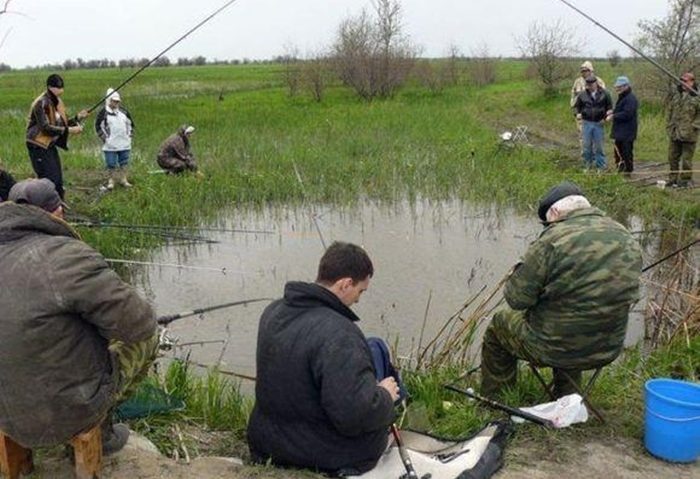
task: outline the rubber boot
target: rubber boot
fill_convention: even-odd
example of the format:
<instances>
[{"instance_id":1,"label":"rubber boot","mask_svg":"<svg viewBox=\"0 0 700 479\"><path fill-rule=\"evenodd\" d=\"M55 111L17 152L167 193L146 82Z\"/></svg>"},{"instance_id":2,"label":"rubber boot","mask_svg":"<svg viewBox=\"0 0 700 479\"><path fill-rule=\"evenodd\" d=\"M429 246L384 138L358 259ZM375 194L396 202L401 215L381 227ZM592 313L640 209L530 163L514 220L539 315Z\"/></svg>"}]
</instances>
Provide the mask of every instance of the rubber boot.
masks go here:
<instances>
[{"instance_id":1,"label":"rubber boot","mask_svg":"<svg viewBox=\"0 0 700 479\"><path fill-rule=\"evenodd\" d=\"M115 170L110 169L109 171L108 169L108 179L106 185L107 190L113 190L115 185L115 181L114 180L116 175Z\"/></svg>"},{"instance_id":2,"label":"rubber boot","mask_svg":"<svg viewBox=\"0 0 700 479\"><path fill-rule=\"evenodd\" d=\"M120 174L119 183L123 186L127 188L129 188L133 186L132 184L128 182L127 175L127 169L125 168L121 168L119 172Z\"/></svg>"}]
</instances>

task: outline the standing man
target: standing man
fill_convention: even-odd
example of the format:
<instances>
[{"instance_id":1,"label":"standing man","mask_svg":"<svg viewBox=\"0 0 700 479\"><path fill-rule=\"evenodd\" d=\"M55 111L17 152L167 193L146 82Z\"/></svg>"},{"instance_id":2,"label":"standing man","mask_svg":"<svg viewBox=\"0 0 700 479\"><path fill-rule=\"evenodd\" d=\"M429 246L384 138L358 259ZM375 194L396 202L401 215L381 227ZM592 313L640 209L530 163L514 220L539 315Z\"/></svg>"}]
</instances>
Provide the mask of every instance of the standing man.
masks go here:
<instances>
[{"instance_id":1,"label":"standing man","mask_svg":"<svg viewBox=\"0 0 700 479\"><path fill-rule=\"evenodd\" d=\"M256 361L257 365L256 402L248 425L248 441L253 459L258 462L312 469L329 473L347 472L361 473L372 469L388 444L389 427L394 419L394 403L399 397L399 386L393 377L378 378L370 347L361 330L354 323L360 320L350 308L368 287L373 273L373 265L366 252L355 244L335 242L327 249L320 261L316 283L290 282L285 285L284 297L268 306L262 315L259 326Z\"/></svg>"},{"instance_id":2,"label":"standing man","mask_svg":"<svg viewBox=\"0 0 700 479\"><path fill-rule=\"evenodd\" d=\"M605 170L607 166L606 159L603 148L604 130L603 123L612 112L612 101L610 95L606 90L599 87L596 76L591 74L586 79L586 89L577 96L573 109L577 120L583 121L582 129L583 147L582 155L585 169L589 170L594 166L599 171Z\"/></svg>"},{"instance_id":3,"label":"standing man","mask_svg":"<svg viewBox=\"0 0 700 479\"><path fill-rule=\"evenodd\" d=\"M616 166L618 172L629 173L633 172L633 146L637 135L638 125L638 102L636 97L632 91L629 79L625 76L621 76L616 79L614 86L618 97L612 115L605 120L612 121L612 126L611 137L614 141L614 157Z\"/></svg>"},{"instance_id":4,"label":"standing man","mask_svg":"<svg viewBox=\"0 0 700 479\"><path fill-rule=\"evenodd\" d=\"M191 150L190 138L196 128L190 125L182 125L175 134L168 137L161 145L157 157L158 165L169 174L179 174L186 170L197 172L197 167L196 162L193 154Z\"/></svg>"},{"instance_id":5,"label":"standing man","mask_svg":"<svg viewBox=\"0 0 700 479\"><path fill-rule=\"evenodd\" d=\"M586 84L585 80L589 75L594 74L593 64L589 61L584 61L580 67L580 76L576 78L571 89L570 102L570 107L573 108L579 94L583 92L586 88ZM576 121L577 129L579 136L579 141L582 148L583 143L582 134L582 120L577 118ZM606 88L604 81L596 75L596 77L599 88L604 89Z\"/></svg>"},{"instance_id":6,"label":"standing man","mask_svg":"<svg viewBox=\"0 0 700 479\"><path fill-rule=\"evenodd\" d=\"M533 242L506 282L504 295L508 306L496 313L486 331L482 347L482 376L481 391L485 396L494 397L504 388L514 386L517 379L517 360L522 359L536 364L554 368L554 393L559 397L575 392L563 372L579 384L582 370L601 366L614 360L622 351L631 304L637 300L642 263L640 247L628 230L592 206L574 183L563 182L550 190L540 202L538 214L545 227L538 239Z\"/></svg>"},{"instance_id":7,"label":"standing man","mask_svg":"<svg viewBox=\"0 0 700 479\"><path fill-rule=\"evenodd\" d=\"M697 87L694 74L686 71L681 77L681 83L672 97L667 117L667 131L669 138L669 149L668 158L670 170L669 185L676 187L692 187L692 161L700 128L700 99L697 95Z\"/></svg>"},{"instance_id":8,"label":"standing man","mask_svg":"<svg viewBox=\"0 0 700 479\"><path fill-rule=\"evenodd\" d=\"M14 184L9 196L10 201L0 204L0 269L3 281L0 290L0 417L0 430L25 447L53 446L65 443L79 433L101 424L103 452L107 454L117 451L126 443L130 430L123 424L112 425L110 411L132 393L154 359L158 344L154 314L150 306L108 266L102 256L82 241L77 234L63 219L63 204L52 182L47 179L30 179Z\"/></svg>"},{"instance_id":9,"label":"standing man","mask_svg":"<svg viewBox=\"0 0 700 479\"><path fill-rule=\"evenodd\" d=\"M61 199L65 199L65 191L63 185L63 176L60 158L57 148L68 149L68 136L82 133L82 127L79 122L89 114L86 110L80 111L77 116L69 120L66 113L65 106L61 98L64 92L64 81L58 74L51 74L46 81L47 90L33 101L30 109L26 133L26 143L31 163L38 178L47 178L53 182Z\"/></svg>"},{"instance_id":10,"label":"standing man","mask_svg":"<svg viewBox=\"0 0 700 479\"><path fill-rule=\"evenodd\" d=\"M124 187L132 187L127 178L127 171L132 143L132 139L135 126L130 114L122 105L120 94L109 87L105 103L105 107L100 110L95 121L95 129L98 136L103 143L102 148L108 174L108 180L106 186L106 190L113 190L116 181Z\"/></svg>"}]
</instances>

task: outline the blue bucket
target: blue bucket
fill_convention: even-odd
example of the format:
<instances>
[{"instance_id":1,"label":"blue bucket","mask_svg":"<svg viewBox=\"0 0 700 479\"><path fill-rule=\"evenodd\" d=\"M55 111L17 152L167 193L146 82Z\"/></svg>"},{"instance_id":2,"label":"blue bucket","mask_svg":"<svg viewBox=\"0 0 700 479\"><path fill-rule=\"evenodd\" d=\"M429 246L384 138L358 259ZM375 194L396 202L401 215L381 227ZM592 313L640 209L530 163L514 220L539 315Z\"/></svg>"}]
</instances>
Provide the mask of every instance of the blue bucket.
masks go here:
<instances>
[{"instance_id":1,"label":"blue bucket","mask_svg":"<svg viewBox=\"0 0 700 479\"><path fill-rule=\"evenodd\" d=\"M700 385L684 381L669 379L653 379L646 382L645 387L645 428L644 441L646 449L655 456L673 462L694 462L700 455Z\"/></svg>"}]
</instances>

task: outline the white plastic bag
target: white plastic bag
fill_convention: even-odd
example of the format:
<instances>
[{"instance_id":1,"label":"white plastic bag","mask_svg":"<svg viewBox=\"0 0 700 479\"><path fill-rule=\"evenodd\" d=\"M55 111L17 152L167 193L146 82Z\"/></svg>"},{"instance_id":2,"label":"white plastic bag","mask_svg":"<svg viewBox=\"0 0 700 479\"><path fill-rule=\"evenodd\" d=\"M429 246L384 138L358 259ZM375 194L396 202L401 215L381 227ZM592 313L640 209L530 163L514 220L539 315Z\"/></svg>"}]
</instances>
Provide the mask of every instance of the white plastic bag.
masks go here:
<instances>
[{"instance_id":1,"label":"white plastic bag","mask_svg":"<svg viewBox=\"0 0 700 479\"><path fill-rule=\"evenodd\" d=\"M518 408L523 411L551 421L556 428L564 428L576 423L586 422L588 418L588 411L583 402L582 397L578 394L574 393L560 398L557 401L545 403L530 407ZM526 420L512 415L510 419L517 423L521 423Z\"/></svg>"}]
</instances>

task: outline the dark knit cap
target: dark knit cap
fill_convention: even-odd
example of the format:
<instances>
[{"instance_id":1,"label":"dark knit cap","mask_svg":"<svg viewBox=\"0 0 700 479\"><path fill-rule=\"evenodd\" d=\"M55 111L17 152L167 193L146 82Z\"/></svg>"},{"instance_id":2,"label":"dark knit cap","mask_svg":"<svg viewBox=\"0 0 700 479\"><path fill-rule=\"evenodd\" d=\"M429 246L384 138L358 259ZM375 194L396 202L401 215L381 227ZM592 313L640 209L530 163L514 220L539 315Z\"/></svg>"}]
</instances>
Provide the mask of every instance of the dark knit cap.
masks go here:
<instances>
[{"instance_id":1,"label":"dark knit cap","mask_svg":"<svg viewBox=\"0 0 700 479\"><path fill-rule=\"evenodd\" d=\"M562 199L568 196L575 195L583 195L582 190L575 184L569 181L564 181L559 184L551 188L540 201L538 211L538 216L542 221L546 221L546 213L553 204Z\"/></svg>"},{"instance_id":2,"label":"dark knit cap","mask_svg":"<svg viewBox=\"0 0 700 479\"><path fill-rule=\"evenodd\" d=\"M52 74L47 77L46 84L47 88L51 87L58 88L64 88L64 82L61 76L57 74Z\"/></svg>"},{"instance_id":3,"label":"dark knit cap","mask_svg":"<svg viewBox=\"0 0 700 479\"><path fill-rule=\"evenodd\" d=\"M18 182L12 188L9 193L9 200L19 204L27 204L39 207L48 212L53 212L60 206L64 206L53 182L45 178L40 179L30 179Z\"/></svg>"}]
</instances>

